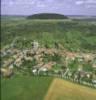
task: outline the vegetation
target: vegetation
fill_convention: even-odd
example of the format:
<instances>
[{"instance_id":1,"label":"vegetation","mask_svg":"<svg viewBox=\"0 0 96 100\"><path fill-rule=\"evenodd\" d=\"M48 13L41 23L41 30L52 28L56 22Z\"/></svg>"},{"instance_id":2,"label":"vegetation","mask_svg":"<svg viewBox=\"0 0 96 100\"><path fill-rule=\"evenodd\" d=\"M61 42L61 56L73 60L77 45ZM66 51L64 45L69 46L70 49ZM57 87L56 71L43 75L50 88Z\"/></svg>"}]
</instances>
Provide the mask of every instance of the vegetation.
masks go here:
<instances>
[{"instance_id":1,"label":"vegetation","mask_svg":"<svg viewBox=\"0 0 96 100\"><path fill-rule=\"evenodd\" d=\"M57 54L52 55L54 56L47 54L45 55L44 56L44 62L48 62L53 61L59 63L61 63L61 56Z\"/></svg>"},{"instance_id":2,"label":"vegetation","mask_svg":"<svg viewBox=\"0 0 96 100\"><path fill-rule=\"evenodd\" d=\"M17 100L43 100L44 97L47 92L48 89L50 84L52 81L52 77L43 77L27 76L20 76L17 75L15 76L10 79L1 79L1 100L14 100L12 99Z\"/></svg>"},{"instance_id":3,"label":"vegetation","mask_svg":"<svg viewBox=\"0 0 96 100\"><path fill-rule=\"evenodd\" d=\"M87 22L73 21L55 20L28 20L27 19L23 20L5 21L1 21L1 44L4 48L4 46L10 44L16 38L17 38L16 43L16 47L19 48L30 48L31 46L31 41L36 40L38 40L40 44L47 45L48 48L54 47L55 42L62 44L65 48L71 51L96 51L96 24L94 24Z\"/></svg>"},{"instance_id":4,"label":"vegetation","mask_svg":"<svg viewBox=\"0 0 96 100\"><path fill-rule=\"evenodd\" d=\"M41 13L43 14L35 14L27 17L27 19L68 19L68 17L63 15L57 14L45 13Z\"/></svg>"},{"instance_id":5,"label":"vegetation","mask_svg":"<svg viewBox=\"0 0 96 100\"><path fill-rule=\"evenodd\" d=\"M96 75L95 58L96 48L96 22L84 22L76 20L68 20L62 19L55 20L57 19L51 20L52 19L47 20L45 19L41 20L37 19L33 20L27 19L21 18L23 20L17 20L19 19L17 16L14 20L14 18L7 17L6 20L2 19L1 20L1 44L2 50L1 48L2 61L0 62L2 65L1 69L2 69L1 73L2 77L5 76L5 78L1 80L1 93L2 91L1 98L3 100L43 100L46 93L50 84L51 83L53 78L47 76L55 76L70 80L75 82L78 83L84 84L91 87L96 87L95 85ZM50 88L48 94L45 98L45 100L79 100L95 100L96 96L94 90L77 85L72 84L68 82L57 79L56 81L51 84L53 84L50 91ZM32 44L35 39L35 46L32 47ZM15 73L14 77L12 77L13 73ZM42 75L46 75L46 77L42 77ZM35 16L39 17L43 18L38 15ZM46 15L42 16L46 18ZM50 15L53 19L53 15ZM49 94L53 92L53 95ZM87 58L86 58L87 53L88 54ZM32 15L33 19L35 18ZM55 15L59 17L61 16ZM83 54L85 54L85 58L84 56ZM10 77L10 79L6 78ZM36 44L37 42L38 46ZM44 51L41 50L43 49ZM76 58L75 56L76 53ZM37 75L36 77L34 76Z\"/></svg>"},{"instance_id":6,"label":"vegetation","mask_svg":"<svg viewBox=\"0 0 96 100\"><path fill-rule=\"evenodd\" d=\"M82 86L68 82L60 79L54 79L54 80L48 91L47 95L45 96L45 100L95 100L96 96L96 90L94 90L90 88Z\"/></svg>"}]
</instances>

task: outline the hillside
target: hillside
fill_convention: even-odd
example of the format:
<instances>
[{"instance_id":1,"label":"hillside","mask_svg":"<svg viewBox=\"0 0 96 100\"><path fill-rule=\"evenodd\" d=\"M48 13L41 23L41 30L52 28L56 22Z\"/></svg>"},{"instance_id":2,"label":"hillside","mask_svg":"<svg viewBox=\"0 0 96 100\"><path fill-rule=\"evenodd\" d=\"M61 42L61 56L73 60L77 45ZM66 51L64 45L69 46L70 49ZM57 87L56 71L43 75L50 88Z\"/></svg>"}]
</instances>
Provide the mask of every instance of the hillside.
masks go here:
<instances>
[{"instance_id":1,"label":"hillside","mask_svg":"<svg viewBox=\"0 0 96 100\"><path fill-rule=\"evenodd\" d=\"M28 16L27 19L68 19L68 17L60 14L55 14L47 13L43 13L41 14L36 14Z\"/></svg>"},{"instance_id":2,"label":"hillside","mask_svg":"<svg viewBox=\"0 0 96 100\"><path fill-rule=\"evenodd\" d=\"M20 18L16 16L16 20L13 16L11 18L10 16L5 19L1 20L1 51L0 51L2 59L0 62L1 66L1 86L2 84L1 91L2 91L1 98L3 100L16 100L44 100L42 99L49 100L95 100L96 96L96 90L91 88L92 87L96 88L96 22L82 21L65 20L61 19L56 20L56 19L52 20L54 19L45 20L47 19L39 20L29 20L24 18ZM78 85L80 84L85 85L91 87L89 88L82 86ZM73 82L68 82L63 79L68 80ZM51 81L53 83L50 85ZM56 78L58 77L59 79ZM60 79L62 78L63 80Z\"/></svg>"},{"instance_id":3,"label":"hillside","mask_svg":"<svg viewBox=\"0 0 96 100\"><path fill-rule=\"evenodd\" d=\"M13 21L9 21L5 20L7 21L2 21L1 26L1 40L2 38L1 44L4 48L4 46L9 44L12 43L13 40L18 37L18 42L16 42L16 47L20 48L24 48L26 47L30 48L31 47L31 43L33 40L37 40L40 44L45 45L47 45L49 47L54 47L54 43L56 42L60 43L67 49L71 51L82 51L80 50L89 51L95 51L96 49L96 26L94 21L94 23L73 21L55 20L33 20L23 20ZM26 41L23 40L26 39Z\"/></svg>"}]
</instances>

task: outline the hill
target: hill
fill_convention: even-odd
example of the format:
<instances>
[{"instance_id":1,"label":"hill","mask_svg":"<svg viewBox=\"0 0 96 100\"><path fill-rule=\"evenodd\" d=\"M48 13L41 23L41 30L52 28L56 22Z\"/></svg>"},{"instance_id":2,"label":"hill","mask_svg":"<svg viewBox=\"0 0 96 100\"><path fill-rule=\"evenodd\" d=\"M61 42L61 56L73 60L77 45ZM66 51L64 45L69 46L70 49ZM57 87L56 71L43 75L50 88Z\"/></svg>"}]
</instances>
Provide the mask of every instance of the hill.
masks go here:
<instances>
[{"instance_id":1,"label":"hill","mask_svg":"<svg viewBox=\"0 0 96 100\"><path fill-rule=\"evenodd\" d=\"M27 19L68 19L68 17L60 14L55 14L47 13L43 13L41 14L35 14L27 17Z\"/></svg>"},{"instance_id":2,"label":"hill","mask_svg":"<svg viewBox=\"0 0 96 100\"><path fill-rule=\"evenodd\" d=\"M16 43L16 47L22 48L27 47L25 48L29 48L31 47L31 43L33 40L37 40L40 44L44 45L48 45L48 47L54 47L54 43L56 42L60 43L67 49L71 51L75 51L80 50L80 51L85 50L83 51L87 50L91 51L96 50L96 22L93 23L89 22L72 21L58 20L30 20L24 19L26 20L10 21L2 21L1 26L1 44L2 46L9 45L11 44L13 40L17 37L19 37L17 42ZM24 38L26 38L26 41L24 41Z\"/></svg>"},{"instance_id":3,"label":"hill","mask_svg":"<svg viewBox=\"0 0 96 100\"><path fill-rule=\"evenodd\" d=\"M54 80L51 85L46 96L45 95L45 100L95 100L96 98L96 90L94 89L93 89L86 87L82 86L72 83L68 82L64 80L58 79L54 79Z\"/></svg>"}]
</instances>

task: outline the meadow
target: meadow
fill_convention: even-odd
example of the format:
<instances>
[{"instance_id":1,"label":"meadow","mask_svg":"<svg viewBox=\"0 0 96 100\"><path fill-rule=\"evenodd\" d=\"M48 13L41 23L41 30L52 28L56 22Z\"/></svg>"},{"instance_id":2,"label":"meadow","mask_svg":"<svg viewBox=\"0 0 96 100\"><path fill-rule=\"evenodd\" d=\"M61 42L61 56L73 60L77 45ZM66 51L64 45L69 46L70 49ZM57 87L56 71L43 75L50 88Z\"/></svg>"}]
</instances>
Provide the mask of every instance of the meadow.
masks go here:
<instances>
[{"instance_id":1,"label":"meadow","mask_svg":"<svg viewBox=\"0 0 96 100\"><path fill-rule=\"evenodd\" d=\"M43 77L27 76L17 75L15 76L10 79L2 79L1 82L1 100L43 100L43 98L45 97L45 93L46 94L49 87L51 83L53 78L51 77Z\"/></svg>"}]
</instances>

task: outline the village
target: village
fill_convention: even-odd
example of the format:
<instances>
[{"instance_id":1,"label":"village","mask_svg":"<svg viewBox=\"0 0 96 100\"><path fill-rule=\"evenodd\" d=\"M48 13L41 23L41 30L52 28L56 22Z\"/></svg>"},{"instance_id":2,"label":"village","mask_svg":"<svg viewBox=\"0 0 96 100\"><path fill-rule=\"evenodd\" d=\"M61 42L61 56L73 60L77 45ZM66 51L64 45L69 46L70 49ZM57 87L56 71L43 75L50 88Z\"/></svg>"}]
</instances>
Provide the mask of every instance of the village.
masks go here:
<instances>
[{"instance_id":1,"label":"village","mask_svg":"<svg viewBox=\"0 0 96 100\"><path fill-rule=\"evenodd\" d=\"M62 45L61 45L58 43L55 44L55 48L51 48L43 47L40 46L39 42L34 40L31 44L32 44L32 47L29 49L25 49L21 50L14 47L15 46L11 44L11 46L1 49L1 70L0 75L3 77L8 78L14 76L14 74L18 74L19 72L24 74L24 75L28 74L42 76L40 75L47 76L58 77L72 81L78 83L94 87L96 88L96 54L91 53L75 52L71 52L64 49L63 49Z\"/></svg>"}]
</instances>

